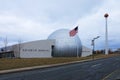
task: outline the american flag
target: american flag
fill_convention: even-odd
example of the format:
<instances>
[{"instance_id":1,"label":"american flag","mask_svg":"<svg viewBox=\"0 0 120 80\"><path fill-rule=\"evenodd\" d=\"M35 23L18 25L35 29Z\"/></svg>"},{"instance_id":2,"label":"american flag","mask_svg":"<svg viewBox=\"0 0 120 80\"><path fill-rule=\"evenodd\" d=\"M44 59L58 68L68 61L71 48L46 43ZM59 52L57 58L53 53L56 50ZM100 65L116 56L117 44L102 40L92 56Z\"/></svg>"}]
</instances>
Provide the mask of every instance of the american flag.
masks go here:
<instances>
[{"instance_id":1,"label":"american flag","mask_svg":"<svg viewBox=\"0 0 120 80\"><path fill-rule=\"evenodd\" d=\"M78 27L77 25L74 29L69 32L70 37L71 37L75 36L78 31Z\"/></svg>"}]
</instances>

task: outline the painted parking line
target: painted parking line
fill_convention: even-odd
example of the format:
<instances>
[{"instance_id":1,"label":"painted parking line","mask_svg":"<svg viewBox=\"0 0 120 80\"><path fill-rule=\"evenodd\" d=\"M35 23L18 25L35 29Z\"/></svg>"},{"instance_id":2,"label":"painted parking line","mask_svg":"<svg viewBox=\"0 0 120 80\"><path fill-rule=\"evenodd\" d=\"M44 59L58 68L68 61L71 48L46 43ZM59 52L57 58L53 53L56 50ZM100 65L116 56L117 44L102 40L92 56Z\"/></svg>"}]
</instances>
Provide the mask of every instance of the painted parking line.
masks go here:
<instances>
[{"instance_id":1,"label":"painted parking line","mask_svg":"<svg viewBox=\"0 0 120 80\"><path fill-rule=\"evenodd\" d=\"M96 64L91 66L92 68L95 67L102 65L103 64Z\"/></svg>"},{"instance_id":2,"label":"painted parking line","mask_svg":"<svg viewBox=\"0 0 120 80\"><path fill-rule=\"evenodd\" d=\"M114 73L118 71L119 70L116 70L114 71L103 78L102 80L107 80L107 78L108 78L114 74Z\"/></svg>"}]
</instances>

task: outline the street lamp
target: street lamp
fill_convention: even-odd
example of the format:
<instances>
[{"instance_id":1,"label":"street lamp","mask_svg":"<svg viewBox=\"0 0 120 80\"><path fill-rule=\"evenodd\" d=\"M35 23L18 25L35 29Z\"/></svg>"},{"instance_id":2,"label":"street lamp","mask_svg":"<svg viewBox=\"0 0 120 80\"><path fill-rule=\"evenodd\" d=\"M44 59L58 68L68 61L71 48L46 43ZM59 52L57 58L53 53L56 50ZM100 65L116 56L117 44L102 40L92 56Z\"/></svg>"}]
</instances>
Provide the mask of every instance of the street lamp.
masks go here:
<instances>
[{"instance_id":1,"label":"street lamp","mask_svg":"<svg viewBox=\"0 0 120 80\"><path fill-rule=\"evenodd\" d=\"M107 12L104 16L105 17L105 21L106 25L105 23L106 28L105 33L105 54L108 54L108 36L107 23L107 19L109 15L108 14Z\"/></svg>"},{"instance_id":2,"label":"street lamp","mask_svg":"<svg viewBox=\"0 0 120 80\"><path fill-rule=\"evenodd\" d=\"M98 36L92 39L92 41L93 50L92 51L92 58L94 61L94 51L95 45L94 41L100 37L101 36Z\"/></svg>"}]
</instances>

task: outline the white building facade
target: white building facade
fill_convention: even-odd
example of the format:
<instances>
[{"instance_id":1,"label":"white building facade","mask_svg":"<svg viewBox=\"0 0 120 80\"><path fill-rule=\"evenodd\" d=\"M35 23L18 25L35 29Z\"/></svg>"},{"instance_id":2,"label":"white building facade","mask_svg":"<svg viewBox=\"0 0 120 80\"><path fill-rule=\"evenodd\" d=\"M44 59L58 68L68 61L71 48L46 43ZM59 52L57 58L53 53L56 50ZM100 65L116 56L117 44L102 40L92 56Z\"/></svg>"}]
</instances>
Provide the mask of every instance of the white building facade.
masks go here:
<instances>
[{"instance_id":1,"label":"white building facade","mask_svg":"<svg viewBox=\"0 0 120 80\"><path fill-rule=\"evenodd\" d=\"M82 46L82 57L86 57L87 56L92 55L92 49L88 48L84 46Z\"/></svg>"},{"instance_id":2,"label":"white building facade","mask_svg":"<svg viewBox=\"0 0 120 80\"><path fill-rule=\"evenodd\" d=\"M11 53L11 50L14 54L14 57L17 58L51 58L52 57L51 52L52 54L52 46L54 46L55 42L55 40L37 40L39 41L34 41L23 43L17 44L12 46L11 45L9 50Z\"/></svg>"},{"instance_id":3,"label":"white building facade","mask_svg":"<svg viewBox=\"0 0 120 80\"><path fill-rule=\"evenodd\" d=\"M25 43L19 46L21 47L20 52L20 58L38 58L43 57L41 58L48 57L53 57L51 56L52 50L52 46L54 45L55 41L53 40L39 40L41 41L36 41Z\"/></svg>"},{"instance_id":4,"label":"white building facade","mask_svg":"<svg viewBox=\"0 0 120 80\"><path fill-rule=\"evenodd\" d=\"M50 58L54 57L53 54L53 50L55 46L55 41L57 40L52 39L54 40L42 40L34 41L23 43L18 44L11 46L9 46L9 50L8 48L7 52L1 52L0 55L2 53L4 56L5 54L8 55L4 57L8 57L21 58ZM82 46L82 53L81 57L83 57L88 56L92 54L92 50L84 46ZM64 57L66 57L65 55Z\"/></svg>"}]
</instances>

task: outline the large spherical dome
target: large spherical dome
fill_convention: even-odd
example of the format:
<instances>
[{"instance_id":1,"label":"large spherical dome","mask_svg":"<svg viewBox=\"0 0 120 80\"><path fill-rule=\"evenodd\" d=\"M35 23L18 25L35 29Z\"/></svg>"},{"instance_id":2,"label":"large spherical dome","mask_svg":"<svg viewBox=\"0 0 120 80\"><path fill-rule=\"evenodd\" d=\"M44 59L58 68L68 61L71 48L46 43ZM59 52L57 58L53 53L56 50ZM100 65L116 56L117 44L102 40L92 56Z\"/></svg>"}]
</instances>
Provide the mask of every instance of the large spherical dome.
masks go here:
<instances>
[{"instance_id":1,"label":"large spherical dome","mask_svg":"<svg viewBox=\"0 0 120 80\"><path fill-rule=\"evenodd\" d=\"M78 36L76 35L72 37L69 36L69 32L70 30L65 29L61 29L59 30L58 30L52 33L48 38L49 39L54 39L55 40L55 44L53 48L52 56L55 57L74 57L78 55L79 56L81 56L82 51L82 47L81 42Z\"/></svg>"}]
</instances>

